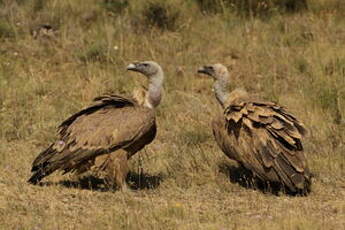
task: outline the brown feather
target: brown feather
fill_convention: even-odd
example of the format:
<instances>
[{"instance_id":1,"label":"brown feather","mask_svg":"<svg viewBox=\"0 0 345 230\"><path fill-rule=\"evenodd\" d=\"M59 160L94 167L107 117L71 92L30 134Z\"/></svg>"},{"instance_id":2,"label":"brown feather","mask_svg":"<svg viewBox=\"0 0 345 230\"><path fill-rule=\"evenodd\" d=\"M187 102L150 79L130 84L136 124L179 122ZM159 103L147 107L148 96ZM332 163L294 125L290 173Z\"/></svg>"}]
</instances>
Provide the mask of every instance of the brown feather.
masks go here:
<instances>
[{"instance_id":1,"label":"brown feather","mask_svg":"<svg viewBox=\"0 0 345 230\"><path fill-rule=\"evenodd\" d=\"M112 168L123 169L123 172L119 171L117 173L122 175L127 170L123 163L124 159L122 155L119 151L124 148L127 159L153 140L156 133L154 110L138 105L134 100L115 95L106 95L95 99L95 104L73 115L62 123L59 127L59 136L57 141L39 155L33 163L32 172L35 174L28 180L33 183L36 183L46 176L59 169L65 172L76 171L79 173L87 171L95 164L95 160L99 162L101 158L107 166L103 170L113 170L110 168L111 162L116 163ZM102 157L96 160L97 156L103 156L104 153L112 156L106 157ZM124 180L118 178L114 176L117 182ZM116 160L119 155L122 160Z\"/></svg>"},{"instance_id":2,"label":"brown feather","mask_svg":"<svg viewBox=\"0 0 345 230\"><path fill-rule=\"evenodd\" d=\"M304 192L309 190L310 182L310 176L303 150L301 139L305 133L305 129L302 123L289 113L282 107L272 102L257 101L249 98L246 94L241 93L234 96L230 94L229 99L225 108L224 116L216 119L213 123L213 132L219 146L228 157L237 161L250 170L259 177L264 180L282 183L294 192L300 191Z\"/></svg>"}]
</instances>

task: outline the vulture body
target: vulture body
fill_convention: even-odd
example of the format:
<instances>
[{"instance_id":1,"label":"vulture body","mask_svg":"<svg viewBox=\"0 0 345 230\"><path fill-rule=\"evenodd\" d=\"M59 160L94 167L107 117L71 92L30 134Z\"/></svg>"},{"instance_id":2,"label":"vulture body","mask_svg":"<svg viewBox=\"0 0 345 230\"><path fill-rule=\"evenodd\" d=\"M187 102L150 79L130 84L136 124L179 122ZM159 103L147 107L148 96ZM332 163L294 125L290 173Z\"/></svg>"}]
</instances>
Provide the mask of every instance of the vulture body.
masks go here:
<instances>
[{"instance_id":1,"label":"vulture body","mask_svg":"<svg viewBox=\"0 0 345 230\"><path fill-rule=\"evenodd\" d=\"M161 90L164 77L161 67L157 63L151 62L141 62L130 64L127 68L128 70L140 72L148 78L150 83L144 99L138 102L139 98L133 99L115 95L106 95L94 99L95 103L89 107L78 112L67 119L59 126L58 135L58 140L50 145L47 149L40 153L34 161L32 165L32 175L28 182L35 184L45 177L57 170L61 170L65 173L70 172L74 172L80 174L90 170L104 176L109 185L123 187L128 171L127 160L146 145L152 142L156 134L156 128L154 108L159 104L161 97Z\"/></svg>"},{"instance_id":2,"label":"vulture body","mask_svg":"<svg viewBox=\"0 0 345 230\"><path fill-rule=\"evenodd\" d=\"M262 101L250 98L246 91L242 89L237 89L231 92L228 91L229 81L229 74L227 68L219 63L214 65L205 66L198 70L199 73L203 73L214 78L214 90L217 99L224 109L224 114L216 118L212 123L213 132L217 143L222 150L229 158L234 160L247 169L251 171L254 175L267 182L277 182L286 186L291 192L305 194L310 191L311 177L306 161L302 144L302 138L306 131L303 124L294 116L276 103Z\"/></svg>"}]
</instances>

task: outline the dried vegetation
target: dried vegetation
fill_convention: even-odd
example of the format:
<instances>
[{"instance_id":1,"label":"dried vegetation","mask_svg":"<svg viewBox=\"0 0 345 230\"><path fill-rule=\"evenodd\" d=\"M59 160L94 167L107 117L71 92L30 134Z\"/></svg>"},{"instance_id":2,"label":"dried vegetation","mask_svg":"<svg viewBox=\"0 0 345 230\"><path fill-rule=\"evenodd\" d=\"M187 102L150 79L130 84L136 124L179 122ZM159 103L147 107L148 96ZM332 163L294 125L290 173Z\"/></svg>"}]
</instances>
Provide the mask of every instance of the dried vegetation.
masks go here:
<instances>
[{"instance_id":1,"label":"dried vegetation","mask_svg":"<svg viewBox=\"0 0 345 230\"><path fill-rule=\"evenodd\" d=\"M2 229L234 229L343 229L345 225L345 47L344 0L309 0L303 10L287 11L273 5L269 14L258 14L247 8L240 14L223 1L212 1L222 7L206 15L198 0L149 1L145 4L141 1L80 0L70 1L46 0L0 0L0 224ZM100 181L87 177L82 179L57 174L48 178L43 187L27 185L26 181L30 174L30 165L35 156L53 140L57 125L68 116L89 104L92 98L104 93L130 94L133 88L143 83L142 77L125 72L125 67L130 61L154 59L164 67L166 74L165 94L157 115L159 129L157 139L141 153L131 160L131 174L127 180L134 190L127 193L107 191ZM198 65L220 62L232 67L233 87L245 87L248 91L286 106L306 124L309 134L305 141L305 147L311 169L315 176L311 194L307 197L292 197L280 193L276 194L253 188L250 177L225 157L216 145L210 129L210 119L220 110L211 91L211 82L195 74ZM31 30L42 24L52 25L54 35L33 37Z\"/></svg>"}]
</instances>

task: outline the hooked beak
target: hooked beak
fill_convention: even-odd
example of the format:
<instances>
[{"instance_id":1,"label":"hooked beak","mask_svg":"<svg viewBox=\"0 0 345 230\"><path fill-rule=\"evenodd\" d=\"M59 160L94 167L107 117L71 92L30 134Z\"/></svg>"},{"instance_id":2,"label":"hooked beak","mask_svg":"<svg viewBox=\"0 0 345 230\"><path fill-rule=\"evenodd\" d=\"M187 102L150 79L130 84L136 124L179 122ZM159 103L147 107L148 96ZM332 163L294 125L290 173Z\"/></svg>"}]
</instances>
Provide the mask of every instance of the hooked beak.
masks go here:
<instances>
[{"instance_id":1,"label":"hooked beak","mask_svg":"<svg viewBox=\"0 0 345 230\"><path fill-rule=\"evenodd\" d=\"M210 70L211 69L206 66L202 66L204 67L200 67L197 71L197 73L204 74L211 76L212 75L210 71Z\"/></svg>"},{"instance_id":2,"label":"hooked beak","mask_svg":"<svg viewBox=\"0 0 345 230\"><path fill-rule=\"evenodd\" d=\"M138 71L135 63L132 63L128 65L126 69L132 71Z\"/></svg>"}]
</instances>

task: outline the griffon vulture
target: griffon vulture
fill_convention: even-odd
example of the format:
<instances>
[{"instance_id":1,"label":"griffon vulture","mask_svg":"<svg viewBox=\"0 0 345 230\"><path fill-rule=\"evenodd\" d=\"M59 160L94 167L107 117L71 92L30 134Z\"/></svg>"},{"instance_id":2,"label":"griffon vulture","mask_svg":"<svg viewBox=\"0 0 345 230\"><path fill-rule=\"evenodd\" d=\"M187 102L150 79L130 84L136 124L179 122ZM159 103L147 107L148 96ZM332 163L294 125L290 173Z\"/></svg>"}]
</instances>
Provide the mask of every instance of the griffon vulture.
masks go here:
<instances>
[{"instance_id":1,"label":"griffon vulture","mask_svg":"<svg viewBox=\"0 0 345 230\"><path fill-rule=\"evenodd\" d=\"M236 161L262 180L268 182L277 182L284 185L292 192L305 194L310 191L311 177L306 161L302 143L302 138L306 131L302 123L294 116L287 111L282 107L272 102L267 102L251 99L246 91L242 89L236 89L231 92L229 90L230 79L228 70L223 64L215 64L205 66L199 69L198 72L212 77L215 81L213 88L217 99L224 109L224 114L216 119L212 123L213 133L217 143L224 153L231 159Z\"/></svg>"},{"instance_id":2,"label":"griffon vulture","mask_svg":"<svg viewBox=\"0 0 345 230\"><path fill-rule=\"evenodd\" d=\"M37 156L32 165L32 177L27 181L35 185L42 179L58 169L65 173L69 172L82 173L89 170L99 172L105 174L106 181L111 185L116 185L123 188L126 176L128 172L127 160L146 145L152 142L156 134L156 128L154 108L159 105L161 98L161 94L164 77L162 68L156 63L152 61L147 61L143 62L136 62L128 65L127 70L139 72L148 78L149 84L148 88L143 99L138 98L127 98L115 95L108 95L99 97L94 99L95 103L71 116L59 126L57 140Z\"/></svg>"}]
</instances>

